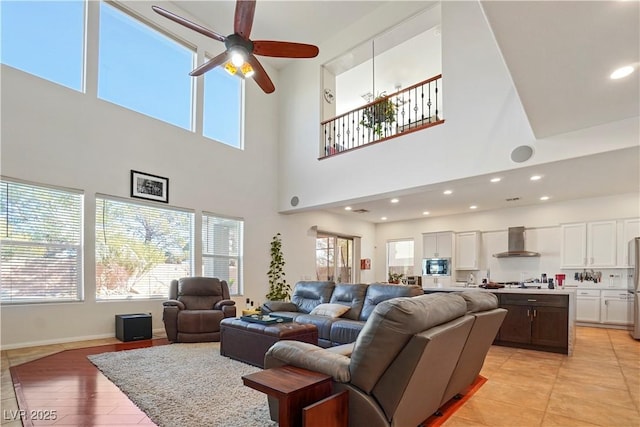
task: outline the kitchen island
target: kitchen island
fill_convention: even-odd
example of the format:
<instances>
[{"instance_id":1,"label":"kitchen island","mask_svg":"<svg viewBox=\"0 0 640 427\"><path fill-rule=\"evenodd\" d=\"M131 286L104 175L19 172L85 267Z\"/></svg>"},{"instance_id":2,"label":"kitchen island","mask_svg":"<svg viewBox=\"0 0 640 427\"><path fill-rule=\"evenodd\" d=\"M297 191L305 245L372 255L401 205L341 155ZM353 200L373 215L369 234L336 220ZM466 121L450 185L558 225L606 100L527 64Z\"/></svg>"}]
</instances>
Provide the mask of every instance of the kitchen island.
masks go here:
<instances>
[{"instance_id":1,"label":"kitchen island","mask_svg":"<svg viewBox=\"0 0 640 427\"><path fill-rule=\"evenodd\" d=\"M425 293L472 291L494 293L498 298L500 307L505 308L508 312L493 344L499 345L552 352L572 355L575 339L576 307L576 291L572 289L562 289L510 288L488 289L465 287L444 287L442 288L423 288Z\"/></svg>"}]
</instances>

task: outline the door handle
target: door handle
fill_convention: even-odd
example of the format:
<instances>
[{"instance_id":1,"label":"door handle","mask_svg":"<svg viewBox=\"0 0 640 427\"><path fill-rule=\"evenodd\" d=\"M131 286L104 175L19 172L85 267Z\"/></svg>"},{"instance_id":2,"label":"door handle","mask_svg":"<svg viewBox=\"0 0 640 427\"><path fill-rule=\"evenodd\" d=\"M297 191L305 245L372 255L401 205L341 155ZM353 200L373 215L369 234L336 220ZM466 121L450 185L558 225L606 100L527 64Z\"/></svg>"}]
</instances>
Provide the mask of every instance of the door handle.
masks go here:
<instances>
[{"instance_id":1,"label":"door handle","mask_svg":"<svg viewBox=\"0 0 640 427\"><path fill-rule=\"evenodd\" d=\"M535 308L533 311L533 316L534 318L537 317L537 311Z\"/></svg>"}]
</instances>

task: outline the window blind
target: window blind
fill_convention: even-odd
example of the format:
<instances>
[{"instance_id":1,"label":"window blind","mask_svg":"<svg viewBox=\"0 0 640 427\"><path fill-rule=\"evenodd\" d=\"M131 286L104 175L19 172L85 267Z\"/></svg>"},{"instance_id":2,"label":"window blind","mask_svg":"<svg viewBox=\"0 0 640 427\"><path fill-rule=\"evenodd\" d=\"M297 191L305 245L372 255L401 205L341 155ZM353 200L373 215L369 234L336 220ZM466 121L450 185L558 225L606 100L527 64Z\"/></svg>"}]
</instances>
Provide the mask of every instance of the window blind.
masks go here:
<instances>
[{"instance_id":1,"label":"window blind","mask_svg":"<svg viewBox=\"0 0 640 427\"><path fill-rule=\"evenodd\" d=\"M98 300L111 299L166 298L171 280L192 275L193 220L195 215L188 211L99 197L96 201L96 295Z\"/></svg>"},{"instance_id":2,"label":"window blind","mask_svg":"<svg viewBox=\"0 0 640 427\"><path fill-rule=\"evenodd\" d=\"M229 286L231 294L236 295L240 294L242 290L241 281L242 277L243 237L243 220L226 218L204 213L202 220L202 232L203 276L208 277L216 277L222 280L226 280Z\"/></svg>"},{"instance_id":3,"label":"window blind","mask_svg":"<svg viewBox=\"0 0 640 427\"><path fill-rule=\"evenodd\" d=\"M82 299L82 230L83 196L79 193L47 187L11 181L3 179L0 183L0 208L1 256L2 264L1 269L0 302L5 303L16 303L78 301Z\"/></svg>"}]
</instances>

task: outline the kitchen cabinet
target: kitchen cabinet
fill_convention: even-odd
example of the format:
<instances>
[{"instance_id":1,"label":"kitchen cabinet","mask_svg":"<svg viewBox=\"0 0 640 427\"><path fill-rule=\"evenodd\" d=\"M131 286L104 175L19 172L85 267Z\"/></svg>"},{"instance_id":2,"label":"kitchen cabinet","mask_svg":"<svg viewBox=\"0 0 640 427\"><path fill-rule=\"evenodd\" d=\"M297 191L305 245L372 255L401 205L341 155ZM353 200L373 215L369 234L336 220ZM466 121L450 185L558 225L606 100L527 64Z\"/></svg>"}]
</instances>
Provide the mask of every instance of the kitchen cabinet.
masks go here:
<instances>
[{"instance_id":1,"label":"kitchen cabinet","mask_svg":"<svg viewBox=\"0 0 640 427\"><path fill-rule=\"evenodd\" d=\"M453 253L453 232L439 232L435 233L423 233L423 258L451 258Z\"/></svg>"},{"instance_id":2,"label":"kitchen cabinet","mask_svg":"<svg viewBox=\"0 0 640 427\"><path fill-rule=\"evenodd\" d=\"M616 249L617 241L616 237L617 233L617 225L615 220L584 223L568 224L561 225L561 268L576 268L615 267L617 263Z\"/></svg>"},{"instance_id":3,"label":"kitchen cabinet","mask_svg":"<svg viewBox=\"0 0 640 427\"><path fill-rule=\"evenodd\" d=\"M622 236L621 240L618 244L619 251L618 264L623 267L628 268L633 267L633 253L630 252L630 241L636 237L640 237L640 218L630 219L622 220Z\"/></svg>"},{"instance_id":4,"label":"kitchen cabinet","mask_svg":"<svg viewBox=\"0 0 640 427\"><path fill-rule=\"evenodd\" d=\"M581 322L600 323L601 305L601 299L600 290L590 290L578 289L576 292L577 309L576 310L576 321Z\"/></svg>"},{"instance_id":5,"label":"kitchen cabinet","mask_svg":"<svg viewBox=\"0 0 640 427\"><path fill-rule=\"evenodd\" d=\"M629 325L633 323L633 319L630 319L629 313L632 312L633 300L633 295L626 290L611 291L605 290L602 291L601 304L601 319L603 324Z\"/></svg>"},{"instance_id":6,"label":"kitchen cabinet","mask_svg":"<svg viewBox=\"0 0 640 427\"><path fill-rule=\"evenodd\" d=\"M455 268L461 270L479 270L480 246L480 232L474 231L472 232L467 232L457 233L455 236Z\"/></svg>"},{"instance_id":7,"label":"kitchen cabinet","mask_svg":"<svg viewBox=\"0 0 640 427\"><path fill-rule=\"evenodd\" d=\"M568 295L507 294L500 294L500 307L507 309L508 311L499 332L496 344L549 351L568 354Z\"/></svg>"}]
</instances>

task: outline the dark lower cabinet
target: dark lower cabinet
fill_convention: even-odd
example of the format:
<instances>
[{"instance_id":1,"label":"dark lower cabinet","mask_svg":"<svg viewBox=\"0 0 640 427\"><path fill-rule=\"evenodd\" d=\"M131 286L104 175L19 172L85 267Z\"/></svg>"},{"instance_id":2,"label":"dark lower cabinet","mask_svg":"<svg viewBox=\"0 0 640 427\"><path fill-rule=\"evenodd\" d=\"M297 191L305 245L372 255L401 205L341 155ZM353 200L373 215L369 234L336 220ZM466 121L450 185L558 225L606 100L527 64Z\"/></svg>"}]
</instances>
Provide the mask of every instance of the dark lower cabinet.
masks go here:
<instances>
[{"instance_id":1,"label":"dark lower cabinet","mask_svg":"<svg viewBox=\"0 0 640 427\"><path fill-rule=\"evenodd\" d=\"M508 311L494 344L562 353L568 354L568 295L500 294L500 306Z\"/></svg>"}]
</instances>

